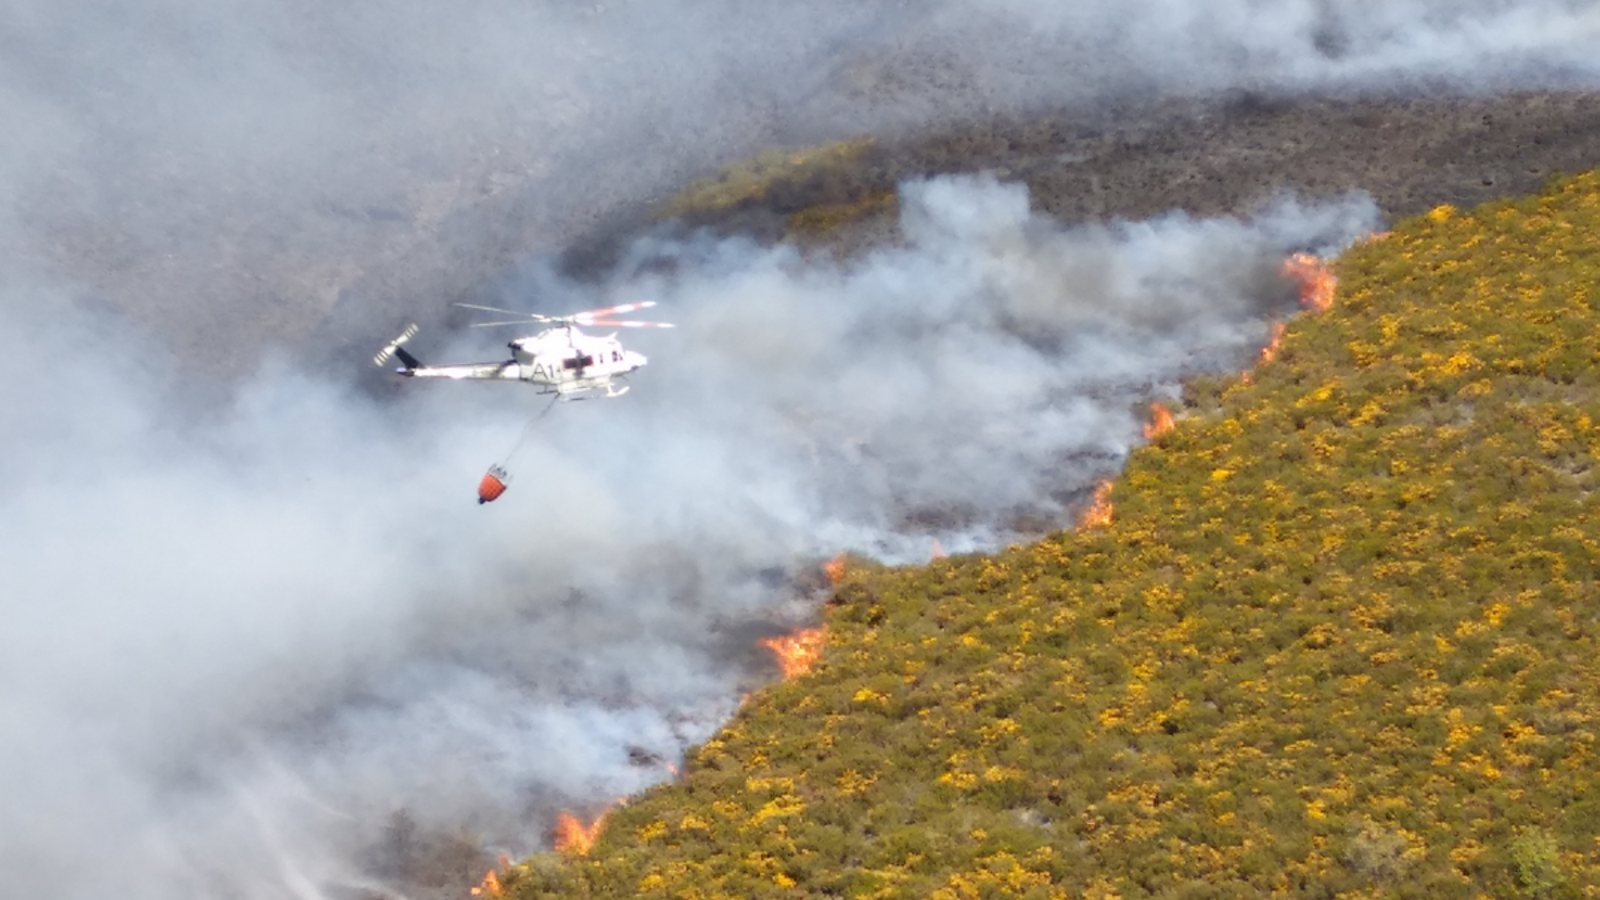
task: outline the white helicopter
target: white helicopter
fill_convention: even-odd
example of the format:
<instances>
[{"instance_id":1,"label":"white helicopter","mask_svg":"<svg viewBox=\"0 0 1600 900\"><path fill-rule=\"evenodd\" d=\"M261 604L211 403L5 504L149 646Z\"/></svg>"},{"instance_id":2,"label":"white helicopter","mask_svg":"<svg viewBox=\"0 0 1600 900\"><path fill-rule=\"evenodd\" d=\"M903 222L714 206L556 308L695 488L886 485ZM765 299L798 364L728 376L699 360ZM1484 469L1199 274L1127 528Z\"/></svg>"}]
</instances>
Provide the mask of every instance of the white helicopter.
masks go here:
<instances>
[{"instance_id":1,"label":"white helicopter","mask_svg":"<svg viewBox=\"0 0 1600 900\"><path fill-rule=\"evenodd\" d=\"M373 359L375 365L382 366L391 358L397 358L402 365L394 371L405 377L521 381L539 386L541 394L555 394L557 400L594 390L604 390L603 397L619 397L630 388L616 381L646 365L648 359L641 353L624 349L614 333L603 336L584 334L579 327L671 328L671 323L622 320L611 318L656 305L653 300L558 316L550 316L461 303L455 306L519 317L515 320L475 323L472 327L491 327L537 323L552 325L540 333L510 341L512 358L506 361L427 366L402 347L419 331L414 323L382 348Z\"/></svg>"}]
</instances>

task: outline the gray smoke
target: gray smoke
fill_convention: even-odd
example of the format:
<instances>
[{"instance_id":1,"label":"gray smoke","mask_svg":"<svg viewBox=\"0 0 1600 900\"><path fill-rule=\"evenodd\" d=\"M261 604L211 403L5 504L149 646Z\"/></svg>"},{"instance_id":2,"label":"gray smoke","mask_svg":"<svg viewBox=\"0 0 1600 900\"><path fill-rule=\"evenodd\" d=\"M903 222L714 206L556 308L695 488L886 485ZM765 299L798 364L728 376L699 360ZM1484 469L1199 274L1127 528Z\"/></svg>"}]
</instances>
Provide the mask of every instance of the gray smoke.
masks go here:
<instances>
[{"instance_id":1,"label":"gray smoke","mask_svg":"<svg viewBox=\"0 0 1600 900\"><path fill-rule=\"evenodd\" d=\"M1280 202L1246 221L1170 218L1065 229L1029 215L1023 190L979 178L906 185L902 243L839 264L737 241L640 242L603 284L570 284L532 264L499 303L555 311L656 298L678 331L626 336L654 359L623 401L564 405L539 422L516 458L511 493L480 509L471 490L486 464L503 456L539 403L517 387L421 384L392 404L348 392L343 373L301 371L278 351L314 334L336 304L372 311L373 328L466 287L725 160L765 146L1134 93L1409 84L1439 79L1467 88L1594 81L1597 14L1589 4L1547 2L974 4L674 2L669 4L126 2L9 3L0 31L0 305L0 794L0 863L9 896L310 898L397 878L371 851L398 809L427 829L519 853L541 845L555 809L588 809L666 776L664 766L730 714L740 691L773 673L753 640L813 615L810 569L842 548L916 560L935 538L952 550L983 548L1059 524L1138 439L1140 403L1173 392L1184 375L1242 366L1292 300L1273 270L1287 250L1336 248L1375 223L1366 201ZM423 337L418 352L480 351ZM223 402L197 402L219 382Z\"/></svg>"},{"instance_id":2,"label":"gray smoke","mask_svg":"<svg viewBox=\"0 0 1600 900\"><path fill-rule=\"evenodd\" d=\"M1261 91L1449 85L1470 90L1597 82L1600 12L1582 0L1288 0L1284 2L1169 0L1070 4L1016 0L919 2L692 0L581 3L468 0L443 6L404 0L327 5L296 0L238 0L228 3L19 0L0 23L0 116L10 127L0 154L0 224L11 224L3 252L22 264L94 290L207 372L243 375L259 360L258 341L305 342L335 309L352 310L339 331L381 309L387 319L461 292L532 251L555 249L598 221L771 143L811 143L865 132L883 134L1005 112L1066 107L1103 119L1126 97L1195 96L1235 87Z\"/></svg>"},{"instance_id":3,"label":"gray smoke","mask_svg":"<svg viewBox=\"0 0 1600 900\"><path fill-rule=\"evenodd\" d=\"M1137 442L1143 399L1171 395L1184 375L1244 365L1294 296L1274 271L1288 250L1337 248L1376 223L1365 199L1308 206L1285 200L1248 221L1167 219L1064 229L1030 215L1025 189L980 177L905 185L902 243L843 265L734 240L641 245L609 285L565 285L566 299L595 307L620 297L659 299L683 327L632 340L656 357L625 400L563 405L538 422L513 462L513 489L492 507L472 502L477 474L507 450L538 402L517 387L418 383L402 403L380 405L303 373L267 366L224 409L197 422L167 415L175 374L144 371L144 350L97 318L63 314L5 335L3 377L40 390L6 393L7 450L0 552L7 561L3 788L11 801L0 823L0 849L19 889L60 894L316 896L330 885L368 883L352 858L399 808L429 827L466 826L488 844L522 852L540 845L558 808L588 809L668 776L664 765L711 731L763 670L755 638L805 621L815 597L794 587L817 560L849 548L901 560L925 555L932 539L966 550L1017 537L1021 522L1065 524L1072 505Z\"/></svg>"}]
</instances>

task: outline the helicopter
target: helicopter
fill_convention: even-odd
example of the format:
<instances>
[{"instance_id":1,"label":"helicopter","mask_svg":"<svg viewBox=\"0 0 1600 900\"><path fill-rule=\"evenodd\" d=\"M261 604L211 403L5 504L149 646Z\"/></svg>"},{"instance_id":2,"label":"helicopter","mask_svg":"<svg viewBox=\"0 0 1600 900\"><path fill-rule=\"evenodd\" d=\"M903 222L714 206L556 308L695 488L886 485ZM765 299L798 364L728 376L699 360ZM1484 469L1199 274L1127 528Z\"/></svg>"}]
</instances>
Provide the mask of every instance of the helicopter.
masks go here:
<instances>
[{"instance_id":1,"label":"helicopter","mask_svg":"<svg viewBox=\"0 0 1600 900\"><path fill-rule=\"evenodd\" d=\"M617 382L648 363L646 355L623 348L615 333L602 336L585 334L580 327L671 328L671 323L623 320L612 318L656 305L653 300L557 316L549 316L464 303L452 304L458 307L518 317L513 320L473 323L472 327L494 327L535 323L551 326L533 335L510 340L511 359L505 361L427 366L403 347L419 330L414 322L373 356L374 365L382 366L394 357L402 364L394 370L401 376L485 380L520 381L538 385L540 394L555 394L554 399L582 399L579 395L598 390L608 399L626 394L630 386Z\"/></svg>"}]
</instances>

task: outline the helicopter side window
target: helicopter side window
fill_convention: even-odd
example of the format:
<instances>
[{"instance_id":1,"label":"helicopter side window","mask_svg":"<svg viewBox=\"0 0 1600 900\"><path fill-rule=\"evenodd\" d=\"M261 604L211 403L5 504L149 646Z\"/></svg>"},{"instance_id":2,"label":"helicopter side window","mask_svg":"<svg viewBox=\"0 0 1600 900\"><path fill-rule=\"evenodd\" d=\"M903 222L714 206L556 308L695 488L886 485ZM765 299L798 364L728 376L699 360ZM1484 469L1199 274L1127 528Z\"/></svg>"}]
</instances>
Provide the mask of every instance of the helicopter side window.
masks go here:
<instances>
[{"instance_id":1,"label":"helicopter side window","mask_svg":"<svg viewBox=\"0 0 1600 900\"><path fill-rule=\"evenodd\" d=\"M612 350L612 361L617 362L621 362L621 356L620 351Z\"/></svg>"}]
</instances>

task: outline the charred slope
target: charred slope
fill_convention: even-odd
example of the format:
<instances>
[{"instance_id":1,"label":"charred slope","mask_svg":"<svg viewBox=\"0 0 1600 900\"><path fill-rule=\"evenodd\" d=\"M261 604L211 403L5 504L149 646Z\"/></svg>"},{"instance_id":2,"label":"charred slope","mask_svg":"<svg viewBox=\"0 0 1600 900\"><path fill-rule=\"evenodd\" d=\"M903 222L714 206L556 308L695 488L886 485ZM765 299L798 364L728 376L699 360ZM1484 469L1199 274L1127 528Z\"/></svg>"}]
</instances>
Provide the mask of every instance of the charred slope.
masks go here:
<instances>
[{"instance_id":1,"label":"charred slope","mask_svg":"<svg viewBox=\"0 0 1600 900\"><path fill-rule=\"evenodd\" d=\"M1596 663L1599 520L1594 499L1600 396L1593 337L1600 315L1592 295L1600 258L1587 237L1600 222L1600 174L1559 182L1540 198L1492 203L1465 215L1445 205L1347 253L1339 302L1330 313L1292 323L1275 359L1247 378L1194 383L1175 429L1133 456L1115 492L1112 521L1002 553L897 570L854 568L836 591L830 644L817 670L762 694L688 760L681 782L655 788L616 811L588 857L538 857L502 875L510 896L1023 896L1327 896L1340 892L1423 897L1576 896L1600 883L1591 840L1600 824L1595 758L1600 709Z\"/></svg>"},{"instance_id":2,"label":"charred slope","mask_svg":"<svg viewBox=\"0 0 1600 900\"><path fill-rule=\"evenodd\" d=\"M220 212L196 198L183 226L204 235L180 243L170 264L129 251L96 228L63 226L48 263L92 286L102 301L156 331L189 367L237 378L255 366L264 348L288 344L320 371L370 374L357 365L389 329L417 319L430 330L462 324L445 313L451 300L497 299L514 267L532 255L562 252L572 273L607 272L619 249L671 212L687 227L709 226L769 239L798 234L845 249L891 237L894 219L888 198L905 177L986 169L1028 183L1039 209L1066 221L1106 217L1139 219L1176 207L1207 215L1245 211L1274 192L1297 190L1312 196L1367 189L1391 216L1411 215L1441 201L1462 205L1530 190L1553 171L1582 171L1600 164L1600 106L1593 92L1530 92L1496 95L1317 96L1234 93L1203 101L1111 101L880 136L865 152L843 154L812 165L764 168L751 191L728 198L712 193L703 206L655 203L658 186L627 193L618 174L598 193L537 178L501 184L477 169L450 177L394 173L394 192L427 198L410 214L388 208L303 207L249 225L247 238L209 227ZM237 255L249 265L221 265Z\"/></svg>"},{"instance_id":3,"label":"charred slope","mask_svg":"<svg viewBox=\"0 0 1600 900\"><path fill-rule=\"evenodd\" d=\"M1320 197L1359 189L1372 194L1385 214L1395 219L1418 214L1441 202L1463 206L1531 192L1553 173L1585 171L1600 164L1600 104L1593 92L1524 92L1495 95L1295 96L1236 92L1204 101L1126 102L966 124L909 136L838 145L836 151L778 155L727 168L644 217L630 212L575 244L568 254L570 268L582 272L609 267L616 251L653 218L676 214L682 227L711 227L775 240L792 236L845 250L888 237L893 228L892 191L903 178L983 170L1027 183L1037 209L1066 222L1105 218L1143 219L1177 208L1199 215L1243 214L1282 191Z\"/></svg>"},{"instance_id":4,"label":"charred slope","mask_svg":"<svg viewBox=\"0 0 1600 900\"><path fill-rule=\"evenodd\" d=\"M1135 109L1118 110L1095 123L1060 114L968 135L952 134L909 149L917 168L938 171L957 163L1003 168L1029 183L1039 207L1064 220L1113 215L1141 219L1175 207L1201 215L1238 214L1276 191L1291 190L1314 196L1366 189L1393 218L1415 215L1445 201L1463 207L1501 196L1529 193L1554 171L1580 172L1595 166L1600 122L1592 93L1518 93L1487 97L1446 96L1289 98L1236 92L1215 102L1146 119Z\"/></svg>"}]
</instances>

